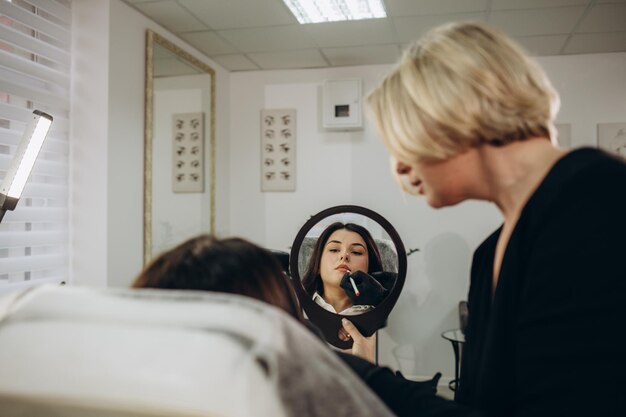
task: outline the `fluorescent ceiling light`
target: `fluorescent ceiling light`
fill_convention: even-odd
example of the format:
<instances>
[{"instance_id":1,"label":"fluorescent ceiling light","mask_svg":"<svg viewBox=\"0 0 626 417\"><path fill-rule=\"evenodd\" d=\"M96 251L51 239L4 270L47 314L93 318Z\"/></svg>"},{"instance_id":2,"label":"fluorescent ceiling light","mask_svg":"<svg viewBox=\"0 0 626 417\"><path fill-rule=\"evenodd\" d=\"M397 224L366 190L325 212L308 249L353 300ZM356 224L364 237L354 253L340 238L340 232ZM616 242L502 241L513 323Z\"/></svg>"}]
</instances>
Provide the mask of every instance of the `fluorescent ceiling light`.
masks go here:
<instances>
[{"instance_id":1,"label":"fluorescent ceiling light","mask_svg":"<svg viewBox=\"0 0 626 417\"><path fill-rule=\"evenodd\" d=\"M387 16L381 0L283 0L297 19L301 24L352 20L356 20L376 18L382 18Z\"/></svg>"}]
</instances>

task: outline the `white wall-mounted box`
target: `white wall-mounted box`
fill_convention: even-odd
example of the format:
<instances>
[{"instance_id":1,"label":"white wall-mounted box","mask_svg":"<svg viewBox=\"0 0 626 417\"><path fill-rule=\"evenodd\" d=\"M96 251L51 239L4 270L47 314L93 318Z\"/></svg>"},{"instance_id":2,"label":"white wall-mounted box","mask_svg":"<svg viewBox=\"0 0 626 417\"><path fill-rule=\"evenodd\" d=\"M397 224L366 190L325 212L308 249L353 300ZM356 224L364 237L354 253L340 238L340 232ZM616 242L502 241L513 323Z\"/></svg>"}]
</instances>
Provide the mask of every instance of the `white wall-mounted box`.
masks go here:
<instances>
[{"instance_id":1,"label":"white wall-mounted box","mask_svg":"<svg viewBox=\"0 0 626 417\"><path fill-rule=\"evenodd\" d=\"M362 129L363 122L362 117L362 81L359 79L344 79L340 80L325 80L323 87L323 128L327 129L342 130L357 130Z\"/></svg>"}]
</instances>

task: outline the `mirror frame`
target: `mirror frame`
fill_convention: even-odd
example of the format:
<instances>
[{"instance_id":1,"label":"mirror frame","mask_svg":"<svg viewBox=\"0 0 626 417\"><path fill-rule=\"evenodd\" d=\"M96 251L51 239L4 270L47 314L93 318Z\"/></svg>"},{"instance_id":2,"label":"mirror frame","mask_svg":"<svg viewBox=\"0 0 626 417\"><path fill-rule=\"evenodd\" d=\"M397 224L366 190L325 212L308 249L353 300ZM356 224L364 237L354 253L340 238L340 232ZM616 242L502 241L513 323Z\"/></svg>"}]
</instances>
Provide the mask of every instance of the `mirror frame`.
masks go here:
<instances>
[{"instance_id":1,"label":"mirror frame","mask_svg":"<svg viewBox=\"0 0 626 417\"><path fill-rule=\"evenodd\" d=\"M326 209L311 217L302 227L298 233L291 248L290 259L290 273L298 299L309 320L319 328L328 342L341 349L346 349L352 347L352 340L343 341L338 338L338 332L341 327L341 318L348 318L359 330L364 336L370 336L379 329L385 326L387 318L397 301L405 282L407 270L407 255L403 242L394 227L381 215L369 209L360 206L350 205L342 205ZM305 237L312 227L328 216L342 213L353 213L365 216L377 222L388 234L395 246L398 259L398 265L397 278L393 287L387 297L376 307L359 315L345 316L327 311L312 300L312 296L306 292L302 283L298 266L298 259L301 247Z\"/></svg>"},{"instance_id":2,"label":"mirror frame","mask_svg":"<svg viewBox=\"0 0 626 417\"><path fill-rule=\"evenodd\" d=\"M209 142L209 187L210 233L215 234L215 128L216 78L215 69L200 61L192 55L158 34L148 29L146 33L145 72L144 129L144 191L143 200L144 204L143 211L143 257L144 265L148 263L153 256L152 251L152 184L153 130L153 106L154 46L157 44L169 50L179 58L184 60L210 75L211 83L210 89Z\"/></svg>"}]
</instances>

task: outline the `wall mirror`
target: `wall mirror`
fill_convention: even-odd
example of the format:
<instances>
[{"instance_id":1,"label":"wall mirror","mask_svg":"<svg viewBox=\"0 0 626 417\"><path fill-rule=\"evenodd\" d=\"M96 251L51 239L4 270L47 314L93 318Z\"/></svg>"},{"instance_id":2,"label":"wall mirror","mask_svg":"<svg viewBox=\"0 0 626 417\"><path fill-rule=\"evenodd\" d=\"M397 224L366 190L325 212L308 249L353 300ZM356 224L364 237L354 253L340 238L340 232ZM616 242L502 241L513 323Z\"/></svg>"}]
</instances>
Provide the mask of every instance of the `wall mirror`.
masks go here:
<instances>
[{"instance_id":1,"label":"wall mirror","mask_svg":"<svg viewBox=\"0 0 626 417\"><path fill-rule=\"evenodd\" d=\"M144 143L144 263L148 262L152 257L199 233L214 233L215 226L215 71L209 66L156 33L148 30L146 36L145 120Z\"/></svg>"},{"instance_id":2,"label":"wall mirror","mask_svg":"<svg viewBox=\"0 0 626 417\"><path fill-rule=\"evenodd\" d=\"M299 300L307 316L322 332L329 343L340 348L349 348L353 341L340 337L341 319L346 316L358 327L362 334L369 336L385 325L386 321L400 294L406 277L407 259L405 248L397 232L383 216L363 207L346 205L329 208L311 217L301 228L293 243L290 256L290 271Z\"/></svg>"}]
</instances>

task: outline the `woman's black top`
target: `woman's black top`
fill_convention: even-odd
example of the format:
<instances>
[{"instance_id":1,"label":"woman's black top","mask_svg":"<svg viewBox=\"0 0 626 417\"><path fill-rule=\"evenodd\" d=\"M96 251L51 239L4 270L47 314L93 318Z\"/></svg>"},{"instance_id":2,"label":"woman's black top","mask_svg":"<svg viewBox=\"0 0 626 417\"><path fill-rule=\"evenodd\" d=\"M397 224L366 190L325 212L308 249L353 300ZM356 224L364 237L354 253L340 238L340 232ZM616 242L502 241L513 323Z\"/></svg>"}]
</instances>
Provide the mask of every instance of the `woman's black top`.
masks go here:
<instances>
[{"instance_id":1,"label":"woman's black top","mask_svg":"<svg viewBox=\"0 0 626 417\"><path fill-rule=\"evenodd\" d=\"M516 417L547 416L613 417L626 415L626 162L594 149L580 149L569 153L557 162L526 204L509 240L503 259L496 289L492 293L492 276L495 249L500 230L491 235L474 253L468 302L469 315L462 361L461 376L455 402L443 400L424 391L412 390L400 379L388 370L363 366L352 366L398 415L429 416L512 416Z\"/></svg>"}]
</instances>

